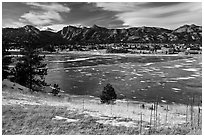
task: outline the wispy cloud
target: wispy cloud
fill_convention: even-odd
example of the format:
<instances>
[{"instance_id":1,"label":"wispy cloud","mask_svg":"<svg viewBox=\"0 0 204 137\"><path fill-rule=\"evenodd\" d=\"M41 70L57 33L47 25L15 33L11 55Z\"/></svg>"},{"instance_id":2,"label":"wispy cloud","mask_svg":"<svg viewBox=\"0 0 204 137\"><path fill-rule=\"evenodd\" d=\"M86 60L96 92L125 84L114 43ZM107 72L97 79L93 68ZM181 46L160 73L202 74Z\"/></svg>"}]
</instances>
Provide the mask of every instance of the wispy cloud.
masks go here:
<instances>
[{"instance_id":1,"label":"wispy cloud","mask_svg":"<svg viewBox=\"0 0 204 137\"><path fill-rule=\"evenodd\" d=\"M43 25L52 23L56 21L57 21L61 22L62 20L62 19L59 13L51 11L45 12L38 12L30 11L30 12L25 14L21 16L21 18L26 20L35 25Z\"/></svg>"},{"instance_id":2,"label":"wispy cloud","mask_svg":"<svg viewBox=\"0 0 204 137\"><path fill-rule=\"evenodd\" d=\"M46 26L56 29L54 30L61 29L63 25L66 26L70 24L80 24L86 26L91 26L94 24L110 28L122 28L126 27L147 26L163 27L165 28L174 29L182 25L187 24L193 24L202 25L202 2L110 2L106 3L102 2L91 3L81 2L54 2L30 2L26 3L16 2L4 2L2 5L2 27L20 27L29 24L39 28L46 27Z\"/></svg>"},{"instance_id":3,"label":"wispy cloud","mask_svg":"<svg viewBox=\"0 0 204 137\"><path fill-rule=\"evenodd\" d=\"M62 5L58 3L26 3L26 5L31 6L32 10L27 13L23 14L20 19L20 20L25 22L29 22L34 25L47 25L53 23L59 23L63 21L63 19L60 14L61 13L66 12L64 13L68 13L70 12L70 8L66 6Z\"/></svg>"},{"instance_id":4,"label":"wispy cloud","mask_svg":"<svg viewBox=\"0 0 204 137\"><path fill-rule=\"evenodd\" d=\"M175 28L184 23L200 23L201 26L201 22L202 12L201 14L202 8L201 3L160 3L156 2L154 3L96 3L96 6L99 7L103 8L105 10L113 11L117 12L116 17L120 20L124 22L123 26L124 25L135 26L157 26L171 28Z\"/></svg>"},{"instance_id":5,"label":"wispy cloud","mask_svg":"<svg viewBox=\"0 0 204 137\"><path fill-rule=\"evenodd\" d=\"M27 2L29 3L25 3L28 5L34 7L32 8L41 9L47 11L63 12L70 12L70 8L67 7L58 3L41 3Z\"/></svg>"}]
</instances>

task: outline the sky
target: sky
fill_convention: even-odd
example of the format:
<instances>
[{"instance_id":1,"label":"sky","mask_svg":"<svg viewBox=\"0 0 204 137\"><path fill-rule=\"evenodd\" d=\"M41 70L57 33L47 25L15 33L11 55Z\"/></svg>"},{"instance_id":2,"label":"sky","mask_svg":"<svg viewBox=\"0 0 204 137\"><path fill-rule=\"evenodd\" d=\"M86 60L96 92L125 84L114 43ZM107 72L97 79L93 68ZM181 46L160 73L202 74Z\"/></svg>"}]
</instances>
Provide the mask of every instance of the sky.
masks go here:
<instances>
[{"instance_id":1,"label":"sky","mask_svg":"<svg viewBox=\"0 0 204 137\"><path fill-rule=\"evenodd\" d=\"M60 30L64 27L70 25L81 26L79 25L91 27L95 24L103 27L112 28L121 28L138 27L145 26L160 27L170 29L175 29L183 25L187 24L191 24L202 25L202 2L94 2L41 2L2 2L2 27L12 27L12 28L25 26L26 25L32 25L40 29L43 29L48 27L53 29L56 31Z\"/></svg>"}]
</instances>

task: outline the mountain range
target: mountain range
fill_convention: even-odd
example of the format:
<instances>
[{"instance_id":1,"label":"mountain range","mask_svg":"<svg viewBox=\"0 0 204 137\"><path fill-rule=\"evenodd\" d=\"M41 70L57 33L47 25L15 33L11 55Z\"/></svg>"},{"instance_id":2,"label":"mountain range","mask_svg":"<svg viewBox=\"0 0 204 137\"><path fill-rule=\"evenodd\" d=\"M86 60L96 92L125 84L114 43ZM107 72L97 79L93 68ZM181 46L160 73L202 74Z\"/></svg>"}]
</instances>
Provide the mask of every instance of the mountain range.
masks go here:
<instances>
[{"instance_id":1,"label":"mountain range","mask_svg":"<svg viewBox=\"0 0 204 137\"><path fill-rule=\"evenodd\" d=\"M191 25L184 25L174 30L156 27L136 27L120 29L110 29L94 25L91 27L86 27L66 26L61 30L57 32L53 32L50 28L41 31L35 27L30 25L27 25L23 27L17 28L2 28L2 37L3 43L12 44L33 43L41 45L46 45L51 44L55 45L68 44L82 44L93 43L91 44L100 43L105 43L103 44L125 42L130 43L202 43L202 27L193 24Z\"/></svg>"}]
</instances>

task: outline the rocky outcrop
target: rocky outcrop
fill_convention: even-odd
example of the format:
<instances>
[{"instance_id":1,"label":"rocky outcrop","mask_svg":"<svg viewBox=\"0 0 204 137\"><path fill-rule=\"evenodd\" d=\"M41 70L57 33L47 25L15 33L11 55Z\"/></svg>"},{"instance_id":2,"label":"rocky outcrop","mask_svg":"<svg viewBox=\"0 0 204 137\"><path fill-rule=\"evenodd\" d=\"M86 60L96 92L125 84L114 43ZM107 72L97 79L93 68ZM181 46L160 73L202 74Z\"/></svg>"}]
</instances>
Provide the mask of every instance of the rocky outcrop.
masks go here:
<instances>
[{"instance_id":1,"label":"rocky outcrop","mask_svg":"<svg viewBox=\"0 0 204 137\"><path fill-rule=\"evenodd\" d=\"M105 43L124 42L130 42L151 43L167 43L171 42L182 43L190 42L201 43L202 35L202 30L201 26L191 25L185 25L174 30L170 30L162 28L150 27L136 27L125 29L109 29L95 25L89 28L85 27L83 28L79 28L71 26L64 27L61 31L58 32L61 36L69 41L73 41L72 42L76 41L80 43L86 42L91 43Z\"/></svg>"}]
</instances>

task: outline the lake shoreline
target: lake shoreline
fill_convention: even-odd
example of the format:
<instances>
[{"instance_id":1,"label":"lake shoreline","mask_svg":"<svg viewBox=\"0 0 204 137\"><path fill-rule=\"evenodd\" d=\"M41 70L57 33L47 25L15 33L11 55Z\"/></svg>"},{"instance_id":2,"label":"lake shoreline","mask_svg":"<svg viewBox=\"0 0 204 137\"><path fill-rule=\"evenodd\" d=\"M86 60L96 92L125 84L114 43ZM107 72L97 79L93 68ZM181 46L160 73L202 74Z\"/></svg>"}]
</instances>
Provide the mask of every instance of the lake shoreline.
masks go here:
<instances>
[{"instance_id":1,"label":"lake shoreline","mask_svg":"<svg viewBox=\"0 0 204 137\"><path fill-rule=\"evenodd\" d=\"M65 51L59 52L57 53L62 53L75 54L79 54L94 55L100 55L109 56L107 55L111 56L115 56L130 57L145 56L188 56L190 55L181 54L183 53L179 54L159 54L161 53L153 54L139 54L123 53L106 53L106 50L93 50L91 51Z\"/></svg>"}]
</instances>

